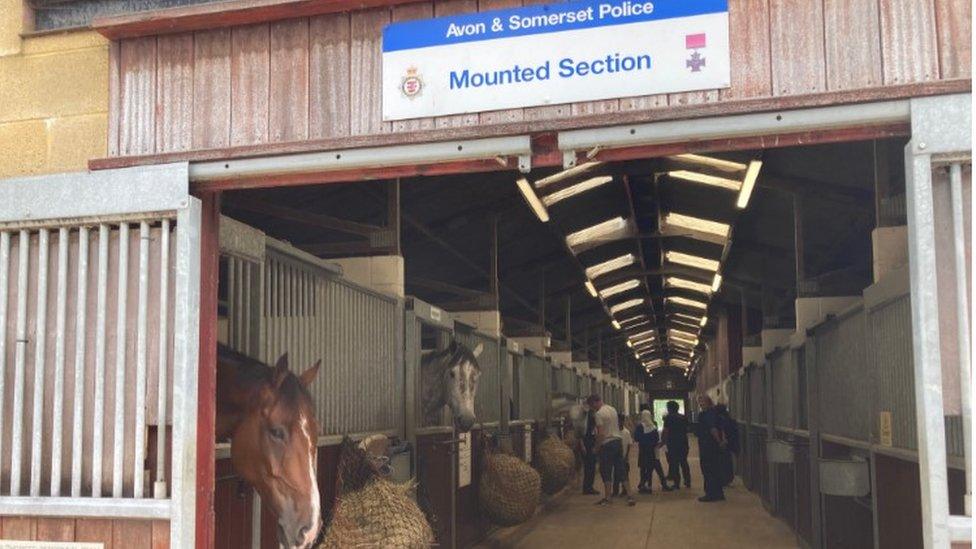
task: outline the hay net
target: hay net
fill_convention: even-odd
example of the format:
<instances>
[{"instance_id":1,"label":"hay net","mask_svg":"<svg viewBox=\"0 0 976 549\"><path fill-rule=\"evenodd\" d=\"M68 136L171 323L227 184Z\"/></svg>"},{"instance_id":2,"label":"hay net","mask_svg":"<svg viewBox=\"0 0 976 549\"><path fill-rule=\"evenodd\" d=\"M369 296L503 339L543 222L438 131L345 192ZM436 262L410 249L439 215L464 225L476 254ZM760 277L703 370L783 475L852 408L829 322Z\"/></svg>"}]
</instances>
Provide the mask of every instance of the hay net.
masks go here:
<instances>
[{"instance_id":1,"label":"hay net","mask_svg":"<svg viewBox=\"0 0 976 549\"><path fill-rule=\"evenodd\" d=\"M336 481L336 501L326 520L326 527L320 548L366 548L379 547L420 548L429 547L433 541L433 532L423 513L412 498L413 482L399 485L383 478L380 469L384 463L381 458L374 458L347 438L342 442Z\"/></svg>"}]
</instances>

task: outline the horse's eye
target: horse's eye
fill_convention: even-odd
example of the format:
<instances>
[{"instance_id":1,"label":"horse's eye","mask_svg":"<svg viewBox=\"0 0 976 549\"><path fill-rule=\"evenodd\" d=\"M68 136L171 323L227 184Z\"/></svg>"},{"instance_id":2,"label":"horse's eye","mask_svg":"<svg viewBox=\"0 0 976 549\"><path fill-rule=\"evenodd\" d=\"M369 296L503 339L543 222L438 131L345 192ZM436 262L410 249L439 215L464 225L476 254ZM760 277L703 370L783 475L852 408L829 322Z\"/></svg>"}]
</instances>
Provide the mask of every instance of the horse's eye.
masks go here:
<instances>
[{"instance_id":1,"label":"horse's eye","mask_svg":"<svg viewBox=\"0 0 976 549\"><path fill-rule=\"evenodd\" d=\"M269 430L272 437L278 440L283 441L285 440L285 432L283 428L279 427L271 427Z\"/></svg>"}]
</instances>

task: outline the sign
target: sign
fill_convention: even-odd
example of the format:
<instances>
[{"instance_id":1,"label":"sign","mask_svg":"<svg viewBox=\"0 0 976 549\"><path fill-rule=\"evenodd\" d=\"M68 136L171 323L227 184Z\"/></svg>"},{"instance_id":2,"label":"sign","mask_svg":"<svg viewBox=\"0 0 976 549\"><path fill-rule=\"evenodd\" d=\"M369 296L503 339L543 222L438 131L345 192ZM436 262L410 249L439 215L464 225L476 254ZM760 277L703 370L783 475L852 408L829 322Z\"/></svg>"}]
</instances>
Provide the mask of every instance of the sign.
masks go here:
<instances>
[{"instance_id":1,"label":"sign","mask_svg":"<svg viewBox=\"0 0 976 549\"><path fill-rule=\"evenodd\" d=\"M471 432L459 434L458 451L458 488L462 488L470 485L472 480L472 461Z\"/></svg>"},{"instance_id":2,"label":"sign","mask_svg":"<svg viewBox=\"0 0 976 549\"><path fill-rule=\"evenodd\" d=\"M882 446L889 447L893 446L892 421L892 415L890 411L880 411L879 441Z\"/></svg>"},{"instance_id":3,"label":"sign","mask_svg":"<svg viewBox=\"0 0 976 549\"><path fill-rule=\"evenodd\" d=\"M382 50L383 120L393 120L729 87L730 67L727 0L581 0L389 24L384 28Z\"/></svg>"}]
</instances>

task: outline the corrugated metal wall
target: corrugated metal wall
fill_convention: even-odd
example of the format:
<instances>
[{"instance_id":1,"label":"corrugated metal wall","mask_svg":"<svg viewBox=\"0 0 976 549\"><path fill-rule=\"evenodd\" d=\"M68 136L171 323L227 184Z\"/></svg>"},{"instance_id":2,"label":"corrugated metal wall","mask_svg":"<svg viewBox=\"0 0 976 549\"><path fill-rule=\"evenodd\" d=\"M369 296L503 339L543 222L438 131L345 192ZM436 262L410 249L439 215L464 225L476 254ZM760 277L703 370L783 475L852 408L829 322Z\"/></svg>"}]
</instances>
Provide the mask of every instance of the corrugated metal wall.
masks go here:
<instances>
[{"instance_id":1,"label":"corrugated metal wall","mask_svg":"<svg viewBox=\"0 0 976 549\"><path fill-rule=\"evenodd\" d=\"M826 433L862 440L868 440L870 429L869 419L872 415L870 393L865 390L871 386L872 377L866 351L866 318L862 309L854 311L827 322L816 330L815 337L818 377L822 381L820 395L821 430Z\"/></svg>"},{"instance_id":2,"label":"corrugated metal wall","mask_svg":"<svg viewBox=\"0 0 976 549\"><path fill-rule=\"evenodd\" d=\"M548 362L543 358L528 352L521 361L522 366L519 370L519 411L520 419L535 420L545 419L545 415L548 404L546 400L548 377Z\"/></svg>"},{"instance_id":3,"label":"corrugated metal wall","mask_svg":"<svg viewBox=\"0 0 976 549\"><path fill-rule=\"evenodd\" d=\"M342 280L321 267L276 250L269 250L264 272L265 361L272 364L283 352L288 352L291 370L300 372L321 358L324 365L311 389L323 435L395 430L401 427L403 402L400 328L402 320L402 307L395 298L384 296Z\"/></svg>"},{"instance_id":4,"label":"corrugated metal wall","mask_svg":"<svg viewBox=\"0 0 976 549\"><path fill-rule=\"evenodd\" d=\"M775 354L770 361L770 372L772 379L773 422L775 426L791 428L795 426L794 410L795 398L795 372L792 361L792 354L788 348Z\"/></svg>"},{"instance_id":5,"label":"corrugated metal wall","mask_svg":"<svg viewBox=\"0 0 976 549\"><path fill-rule=\"evenodd\" d=\"M876 373L877 385L875 392L876 412L886 411L891 413L892 445L896 447L915 450L917 445L910 299L907 294L870 310L867 322L870 334L871 350L868 354Z\"/></svg>"},{"instance_id":6,"label":"corrugated metal wall","mask_svg":"<svg viewBox=\"0 0 976 549\"><path fill-rule=\"evenodd\" d=\"M766 420L765 400L764 396L765 384L765 371L760 367L752 367L747 370L749 393L750 421L754 423L764 424Z\"/></svg>"},{"instance_id":7,"label":"corrugated metal wall","mask_svg":"<svg viewBox=\"0 0 976 549\"><path fill-rule=\"evenodd\" d=\"M499 360L499 339L469 329L462 325L458 325L456 331L456 339L473 351L479 344L483 345L483 350L477 358L481 370L481 374L475 401L475 412L478 423L492 423L499 422L501 418L501 398L502 372Z\"/></svg>"}]
</instances>

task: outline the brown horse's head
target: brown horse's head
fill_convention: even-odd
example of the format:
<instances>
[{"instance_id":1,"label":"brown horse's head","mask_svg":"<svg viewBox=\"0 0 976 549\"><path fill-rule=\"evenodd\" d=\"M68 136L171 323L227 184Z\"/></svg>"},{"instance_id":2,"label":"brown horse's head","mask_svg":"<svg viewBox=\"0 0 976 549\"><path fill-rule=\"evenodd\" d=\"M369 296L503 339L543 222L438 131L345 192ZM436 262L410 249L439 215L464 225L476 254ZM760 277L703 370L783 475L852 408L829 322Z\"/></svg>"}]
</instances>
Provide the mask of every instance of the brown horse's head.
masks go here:
<instances>
[{"instance_id":1,"label":"brown horse's head","mask_svg":"<svg viewBox=\"0 0 976 549\"><path fill-rule=\"evenodd\" d=\"M233 464L242 477L258 491L263 501L278 518L278 538L281 545L287 548L309 548L318 535L321 526L320 497L316 479L316 467L318 427L311 397L307 389L317 374L321 361L298 376L289 371L286 353L278 361L269 380L260 385L249 413L242 417L234 432L231 452Z\"/></svg>"}]
</instances>

